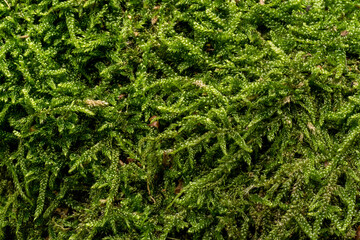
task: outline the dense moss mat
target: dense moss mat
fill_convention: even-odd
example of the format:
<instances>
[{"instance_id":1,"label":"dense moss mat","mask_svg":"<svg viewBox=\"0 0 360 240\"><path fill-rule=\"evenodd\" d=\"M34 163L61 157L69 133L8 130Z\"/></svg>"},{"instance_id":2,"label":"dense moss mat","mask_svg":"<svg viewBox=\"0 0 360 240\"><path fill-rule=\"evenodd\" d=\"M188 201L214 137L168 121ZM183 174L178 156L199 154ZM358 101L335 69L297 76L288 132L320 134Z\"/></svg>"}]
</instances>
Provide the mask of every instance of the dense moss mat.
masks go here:
<instances>
[{"instance_id":1,"label":"dense moss mat","mask_svg":"<svg viewBox=\"0 0 360 240\"><path fill-rule=\"evenodd\" d=\"M0 0L0 239L275 239L352 239L360 222L359 208L360 156L359 140L360 126L359 60L360 50L360 2L351 0L238 0L234 1L192 0L165 1L145 0L67 0Z\"/></svg>"}]
</instances>

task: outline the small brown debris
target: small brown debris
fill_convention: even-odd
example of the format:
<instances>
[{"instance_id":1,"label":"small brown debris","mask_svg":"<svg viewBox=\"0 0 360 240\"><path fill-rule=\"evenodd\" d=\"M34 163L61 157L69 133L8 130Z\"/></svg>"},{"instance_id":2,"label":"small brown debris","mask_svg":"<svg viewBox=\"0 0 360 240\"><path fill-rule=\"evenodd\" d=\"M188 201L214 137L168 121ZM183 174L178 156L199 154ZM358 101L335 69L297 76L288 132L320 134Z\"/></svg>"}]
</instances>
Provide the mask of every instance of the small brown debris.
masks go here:
<instances>
[{"instance_id":1,"label":"small brown debris","mask_svg":"<svg viewBox=\"0 0 360 240\"><path fill-rule=\"evenodd\" d=\"M360 240L360 226L358 226L356 233L355 240Z\"/></svg>"},{"instance_id":2,"label":"small brown debris","mask_svg":"<svg viewBox=\"0 0 360 240\"><path fill-rule=\"evenodd\" d=\"M118 97L119 100L121 100L126 97L126 94L120 94Z\"/></svg>"},{"instance_id":3,"label":"small brown debris","mask_svg":"<svg viewBox=\"0 0 360 240\"><path fill-rule=\"evenodd\" d=\"M121 166L124 166L126 164L121 160L119 161Z\"/></svg>"},{"instance_id":4,"label":"small brown debris","mask_svg":"<svg viewBox=\"0 0 360 240\"><path fill-rule=\"evenodd\" d=\"M135 30L134 35L135 37L139 36L139 32L136 32Z\"/></svg>"},{"instance_id":5,"label":"small brown debris","mask_svg":"<svg viewBox=\"0 0 360 240\"><path fill-rule=\"evenodd\" d=\"M213 51L215 50L212 45L211 43L208 43L204 46L206 46L206 50L204 51L208 52Z\"/></svg>"},{"instance_id":6,"label":"small brown debris","mask_svg":"<svg viewBox=\"0 0 360 240\"><path fill-rule=\"evenodd\" d=\"M299 140L301 142L303 142L304 134L302 133L300 133Z\"/></svg>"},{"instance_id":7,"label":"small brown debris","mask_svg":"<svg viewBox=\"0 0 360 240\"><path fill-rule=\"evenodd\" d=\"M152 122L152 120L156 118L158 116L153 115L155 116L152 116L149 120L151 123L147 125L151 127L159 128L159 122L157 121Z\"/></svg>"},{"instance_id":8,"label":"small brown debris","mask_svg":"<svg viewBox=\"0 0 360 240\"><path fill-rule=\"evenodd\" d=\"M86 102L85 103L90 106L92 107L99 106L106 106L109 104L105 101L99 100L94 100L88 99L84 101Z\"/></svg>"},{"instance_id":9,"label":"small brown debris","mask_svg":"<svg viewBox=\"0 0 360 240\"><path fill-rule=\"evenodd\" d=\"M151 21L152 25L155 25L158 20L158 18L156 15L154 18L153 17Z\"/></svg>"},{"instance_id":10,"label":"small brown debris","mask_svg":"<svg viewBox=\"0 0 360 240\"><path fill-rule=\"evenodd\" d=\"M150 188L149 181L147 181L147 188L150 199L154 202L155 205L156 201L151 194Z\"/></svg>"},{"instance_id":11,"label":"small brown debris","mask_svg":"<svg viewBox=\"0 0 360 240\"><path fill-rule=\"evenodd\" d=\"M158 6L154 6L153 9L156 10L160 9L160 8L159 4Z\"/></svg>"},{"instance_id":12,"label":"small brown debris","mask_svg":"<svg viewBox=\"0 0 360 240\"><path fill-rule=\"evenodd\" d=\"M107 199L101 199L98 201L102 204L105 204L107 201Z\"/></svg>"},{"instance_id":13,"label":"small brown debris","mask_svg":"<svg viewBox=\"0 0 360 240\"><path fill-rule=\"evenodd\" d=\"M127 163L128 164L135 161L135 159L131 158L128 157L126 161Z\"/></svg>"},{"instance_id":14,"label":"small brown debris","mask_svg":"<svg viewBox=\"0 0 360 240\"><path fill-rule=\"evenodd\" d=\"M259 3L261 5L265 5L265 0L260 0Z\"/></svg>"},{"instance_id":15,"label":"small brown debris","mask_svg":"<svg viewBox=\"0 0 360 240\"><path fill-rule=\"evenodd\" d=\"M317 65L316 67L322 70L323 70L323 67L321 65Z\"/></svg>"},{"instance_id":16,"label":"small brown debris","mask_svg":"<svg viewBox=\"0 0 360 240\"><path fill-rule=\"evenodd\" d=\"M325 168L329 166L331 164L327 161L325 161L324 164Z\"/></svg>"},{"instance_id":17,"label":"small brown debris","mask_svg":"<svg viewBox=\"0 0 360 240\"><path fill-rule=\"evenodd\" d=\"M284 104L290 103L291 102L291 98L292 97L288 96L284 98L283 103Z\"/></svg>"},{"instance_id":18,"label":"small brown debris","mask_svg":"<svg viewBox=\"0 0 360 240\"><path fill-rule=\"evenodd\" d=\"M171 166L171 158L168 153L172 150L168 151L170 150L166 151L164 151L163 154L163 159L162 164L163 162L163 166L167 167Z\"/></svg>"},{"instance_id":19,"label":"small brown debris","mask_svg":"<svg viewBox=\"0 0 360 240\"><path fill-rule=\"evenodd\" d=\"M308 121L307 126L309 129L310 130L311 130L314 135L316 133L316 129L314 125L310 122L309 123Z\"/></svg>"},{"instance_id":20,"label":"small brown debris","mask_svg":"<svg viewBox=\"0 0 360 240\"><path fill-rule=\"evenodd\" d=\"M29 130L31 132L32 132L36 131L35 127L33 126L31 126Z\"/></svg>"},{"instance_id":21,"label":"small brown debris","mask_svg":"<svg viewBox=\"0 0 360 240\"><path fill-rule=\"evenodd\" d=\"M176 193L174 194L179 194L181 191L183 187L183 181L181 180L179 180L179 182L177 186L178 187L176 187L174 192Z\"/></svg>"},{"instance_id":22,"label":"small brown debris","mask_svg":"<svg viewBox=\"0 0 360 240\"><path fill-rule=\"evenodd\" d=\"M300 88L304 86L305 84L302 82L300 82L296 87L296 88Z\"/></svg>"},{"instance_id":23,"label":"small brown debris","mask_svg":"<svg viewBox=\"0 0 360 240\"><path fill-rule=\"evenodd\" d=\"M28 38L30 36L28 35L22 35L24 36L19 36L20 39Z\"/></svg>"},{"instance_id":24,"label":"small brown debris","mask_svg":"<svg viewBox=\"0 0 360 240\"><path fill-rule=\"evenodd\" d=\"M310 57L313 56L309 53L306 53L303 57L304 58Z\"/></svg>"},{"instance_id":25,"label":"small brown debris","mask_svg":"<svg viewBox=\"0 0 360 240\"><path fill-rule=\"evenodd\" d=\"M150 123L148 126L152 127L159 128L159 122L157 121L153 121L155 122Z\"/></svg>"},{"instance_id":26,"label":"small brown debris","mask_svg":"<svg viewBox=\"0 0 360 240\"><path fill-rule=\"evenodd\" d=\"M313 6L310 5L306 6L306 10L305 8L306 12L309 12L312 7Z\"/></svg>"},{"instance_id":27,"label":"small brown debris","mask_svg":"<svg viewBox=\"0 0 360 240\"><path fill-rule=\"evenodd\" d=\"M196 80L193 84L200 87L201 88L206 87L206 84L204 83L200 80Z\"/></svg>"},{"instance_id":28,"label":"small brown debris","mask_svg":"<svg viewBox=\"0 0 360 240\"><path fill-rule=\"evenodd\" d=\"M341 32L341 36L343 37L349 34L349 31L345 30Z\"/></svg>"},{"instance_id":29,"label":"small brown debris","mask_svg":"<svg viewBox=\"0 0 360 240\"><path fill-rule=\"evenodd\" d=\"M56 208L55 212L59 215L60 215L61 218L65 218L66 217L69 210L68 208Z\"/></svg>"}]
</instances>

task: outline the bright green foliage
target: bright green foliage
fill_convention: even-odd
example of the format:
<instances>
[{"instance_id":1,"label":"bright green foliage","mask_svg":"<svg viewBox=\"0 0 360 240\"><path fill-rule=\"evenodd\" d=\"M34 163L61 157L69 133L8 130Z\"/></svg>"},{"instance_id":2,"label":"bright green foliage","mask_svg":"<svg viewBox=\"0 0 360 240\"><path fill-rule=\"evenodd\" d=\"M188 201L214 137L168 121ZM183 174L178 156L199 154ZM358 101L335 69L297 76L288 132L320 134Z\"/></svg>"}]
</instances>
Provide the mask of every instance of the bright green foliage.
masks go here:
<instances>
[{"instance_id":1,"label":"bright green foliage","mask_svg":"<svg viewBox=\"0 0 360 240\"><path fill-rule=\"evenodd\" d=\"M0 0L0 239L277 239L352 239L360 222L359 212L360 156L359 142L360 128L359 58L360 54L360 2L348 0L299 0L295 1L273 0L180 0L176 1L134 0L64 0L24 1Z\"/></svg>"}]
</instances>

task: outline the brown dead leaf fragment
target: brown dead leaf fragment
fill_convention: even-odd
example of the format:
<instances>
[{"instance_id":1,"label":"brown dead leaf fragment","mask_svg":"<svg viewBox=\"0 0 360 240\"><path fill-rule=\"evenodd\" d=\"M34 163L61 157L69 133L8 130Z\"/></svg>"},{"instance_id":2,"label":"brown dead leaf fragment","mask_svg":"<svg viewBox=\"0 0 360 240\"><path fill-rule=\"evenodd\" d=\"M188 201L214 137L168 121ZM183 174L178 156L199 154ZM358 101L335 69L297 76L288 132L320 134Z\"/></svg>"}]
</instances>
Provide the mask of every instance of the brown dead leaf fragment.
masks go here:
<instances>
[{"instance_id":1,"label":"brown dead leaf fragment","mask_svg":"<svg viewBox=\"0 0 360 240\"><path fill-rule=\"evenodd\" d=\"M148 126L152 127L159 128L159 122L157 121L153 121L155 122L150 123Z\"/></svg>"},{"instance_id":2,"label":"brown dead leaf fragment","mask_svg":"<svg viewBox=\"0 0 360 240\"><path fill-rule=\"evenodd\" d=\"M152 122L153 119L157 117L158 116L153 115L155 116L153 116L149 119L150 123L150 124L147 125L151 127L159 128L159 122L157 121Z\"/></svg>"},{"instance_id":3,"label":"brown dead leaf fragment","mask_svg":"<svg viewBox=\"0 0 360 240\"><path fill-rule=\"evenodd\" d=\"M135 37L139 36L139 32L136 32L135 30L134 35Z\"/></svg>"},{"instance_id":4,"label":"brown dead leaf fragment","mask_svg":"<svg viewBox=\"0 0 360 240\"><path fill-rule=\"evenodd\" d=\"M135 161L135 159L131 158L127 158L126 163L127 161L127 165L128 164Z\"/></svg>"},{"instance_id":5,"label":"brown dead leaf fragment","mask_svg":"<svg viewBox=\"0 0 360 240\"><path fill-rule=\"evenodd\" d=\"M152 25L155 25L158 20L158 18L156 15L154 18L153 17L151 21Z\"/></svg>"},{"instance_id":6,"label":"brown dead leaf fragment","mask_svg":"<svg viewBox=\"0 0 360 240\"><path fill-rule=\"evenodd\" d=\"M265 5L265 0L260 0L259 3L261 5Z\"/></svg>"},{"instance_id":7,"label":"brown dead leaf fragment","mask_svg":"<svg viewBox=\"0 0 360 240\"><path fill-rule=\"evenodd\" d=\"M24 39L29 37L29 35L22 35L24 36L19 36L20 39Z\"/></svg>"},{"instance_id":8,"label":"brown dead leaf fragment","mask_svg":"<svg viewBox=\"0 0 360 240\"><path fill-rule=\"evenodd\" d=\"M66 217L69 210L68 208L56 208L55 211L59 216L60 214L61 219L62 218Z\"/></svg>"},{"instance_id":9,"label":"brown dead leaf fragment","mask_svg":"<svg viewBox=\"0 0 360 240\"><path fill-rule=\"evenodd\" d=\"M345 30L341 32L341 36L343 37L349 34L349 31Z\"/></svg>"},{"instance_id":10,"label":"brown dead leaf fragment","mask_svg":"<svg viewBox=\"0 0 360 240\"><path fill-rule=\"evenodd\" d=\"M181 180L179 180L179 182L177 186L178 187L176 187L174 192L176 193L174 194L179 194L181 191L183 187L183 181Z\"/></svg>"},{"instance_id":11,"label":"brown dead leaf fragment","mask_svg":"<svg viewBox=\"0 0 360 240\"><path fill-rule=\"evenodd\" d=\"M360 226L358 226L356 233L356 235L354 239L356 240L360 240Z\"/></svg>"},{"instance_id":12,"label":"brown dead leaf fragment","mask_svg":"<svg viewBox=\"0 0 360 240\"><path fill-rule=\"evenodd\" d=\"M168 167L172 166L171 165L171 158L168 153L168 151L164 151L163 154L163 162L162 160L163 166Z\"/></svg>"},{"instance_id":13,"label":"brown dead leaf fragment","mask_svg":"<svg viewBox=\"0 0 360 240\"><path fill-rule=\"evenodd\" d=\"M160 9L160 6L154 6L153 9L156 10Z\"/></svg>"},{"instance_id":14,"label":"brown dead leaf fragment","mask_svg":"<svg viewBox=\"0 0 360 240\"><path fill-rule=\"evenodd\" d=\"M32 132L36 131L35 127L33 126L31 126L29 130L31 132Z\"/></svg>"},{"instance_id":15,"label":"brown dead leaf fragment","mask_svg":"<svg viewBox=\"0 0 360 240\"><path fill-rule=\"evenodd\" d=\"M121 99L125 98L126 94L120 94L118 97L119 100L123 100Z\"/></svg>"},{"instance_id":16,"label":"brown dead leaf fragment","mask_svg":"<svg viewBox=\"0 0 360 240\"><path fill-rule=\"evenodd\" d=\"M284 104L290 103L291 102L291 98L292 97L288 96L284 98L283 103Z\"/></svg>"}]
</instances>

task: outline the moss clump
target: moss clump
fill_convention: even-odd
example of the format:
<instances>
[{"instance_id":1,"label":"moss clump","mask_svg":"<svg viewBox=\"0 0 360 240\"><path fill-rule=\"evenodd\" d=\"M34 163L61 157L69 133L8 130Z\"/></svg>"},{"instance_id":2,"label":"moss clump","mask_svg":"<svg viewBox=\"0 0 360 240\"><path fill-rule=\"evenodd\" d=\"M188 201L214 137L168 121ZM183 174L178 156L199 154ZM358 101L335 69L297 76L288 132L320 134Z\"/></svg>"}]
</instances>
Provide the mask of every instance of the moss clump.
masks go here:
<instances>
[{"instance_id":1,"label":"moss clump","mask_svg":"<svg viewBox=\"0 0 360 240\"><path fill-rule=\"evenodd\" d=\"M354 237L359 218L360 150L358 146L360 130L359 58L360 52L359 5L350 0L242 1L182 0L178 1L68 0L20 1L2 0L0 7L0 239L348 239Z\"/></svg>"}]
</instances>

